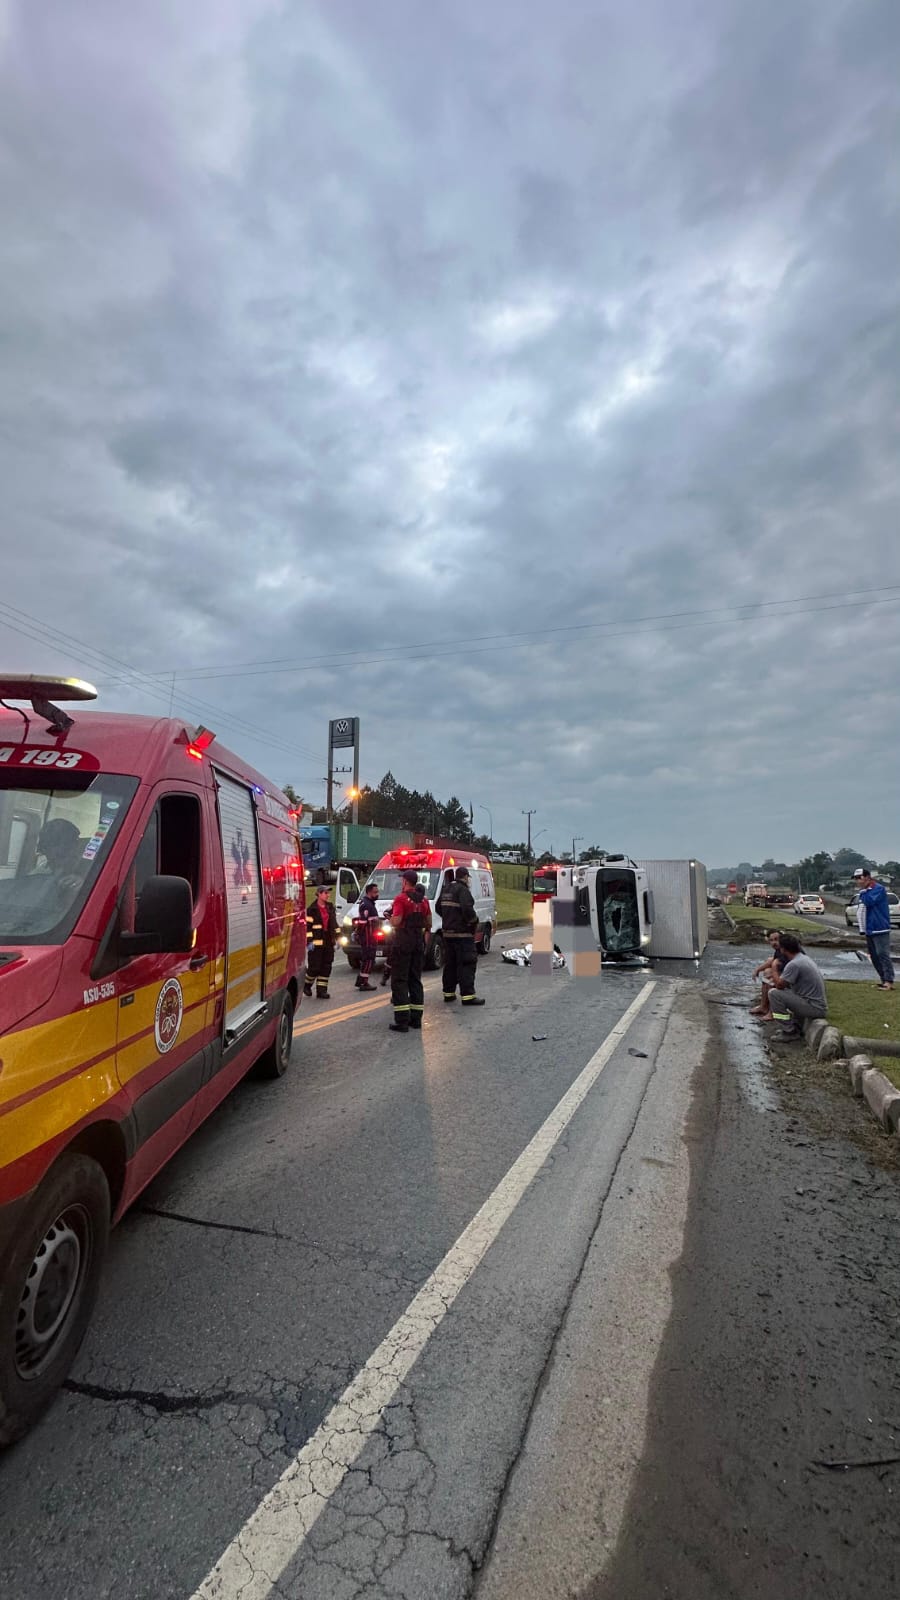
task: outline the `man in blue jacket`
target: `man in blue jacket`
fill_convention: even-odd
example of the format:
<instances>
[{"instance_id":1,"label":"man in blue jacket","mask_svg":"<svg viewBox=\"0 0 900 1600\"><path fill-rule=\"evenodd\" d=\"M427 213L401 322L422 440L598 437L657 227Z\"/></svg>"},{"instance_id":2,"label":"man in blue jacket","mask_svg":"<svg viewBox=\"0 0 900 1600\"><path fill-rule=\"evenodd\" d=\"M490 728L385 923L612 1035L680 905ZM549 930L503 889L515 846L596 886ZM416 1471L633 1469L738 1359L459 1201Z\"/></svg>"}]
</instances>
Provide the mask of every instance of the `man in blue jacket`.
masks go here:
<instances>
[{"instance_id":1,"label":"man in blue jacket","mask_svg":"<svg viewBox=\"0 0 900 1600\"><path fill-rule=\"evenodd\" d=\"M884 886L875 880L869 866L864 866L853 874L860 884L860 902L865 908L865 935L869 954L880 980L878 987L884 990L892 990L895 976L890 947L890 919L889 904Z\"/></svg>"}]
</instances>

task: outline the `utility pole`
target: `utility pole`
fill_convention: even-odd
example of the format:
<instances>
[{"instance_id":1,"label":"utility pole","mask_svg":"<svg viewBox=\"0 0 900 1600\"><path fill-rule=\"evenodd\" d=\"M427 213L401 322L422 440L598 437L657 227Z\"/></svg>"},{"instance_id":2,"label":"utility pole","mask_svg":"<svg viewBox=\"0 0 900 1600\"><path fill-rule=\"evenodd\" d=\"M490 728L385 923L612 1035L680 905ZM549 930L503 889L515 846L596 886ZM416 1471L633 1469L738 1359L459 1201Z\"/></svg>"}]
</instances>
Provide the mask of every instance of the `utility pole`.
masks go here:
<instances>
[{"instance_id":1,"label":"utility pole","mask_svg":"<svg viewBox=\"0 0 900 1600\"><path fill-rule=\"evenodd\" d=\"M576 863L576 842L584 842L584 836L573 836L572 843L572 860L573 868Z\"/></svg>"},{"instance_id":2,"label":"utility pole","mask_svg":"<svg viewBox=\"0 0 900 1600\"><path fill-rule=\"evenodd\" d=\"M533 889L533 865L531 831L531 817L536 814L536 808L528 810L522 810L522 814L526 816L527 820L527 843L528 875L527 888L529 892Z\"/></svg>"}]
</instances>

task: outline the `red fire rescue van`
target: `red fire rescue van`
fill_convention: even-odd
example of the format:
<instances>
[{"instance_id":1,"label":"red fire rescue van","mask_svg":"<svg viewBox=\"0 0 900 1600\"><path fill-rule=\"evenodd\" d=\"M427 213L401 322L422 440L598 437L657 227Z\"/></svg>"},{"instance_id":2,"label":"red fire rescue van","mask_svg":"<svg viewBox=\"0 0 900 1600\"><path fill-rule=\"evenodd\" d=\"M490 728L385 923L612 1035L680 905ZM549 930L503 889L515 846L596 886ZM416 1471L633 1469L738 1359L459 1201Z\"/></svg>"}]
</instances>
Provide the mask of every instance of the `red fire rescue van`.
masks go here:
<instances>
[{"instance_id":1,"label":"red fire rescue van","mask_svg":"<svg viewBox=\"0 0 900 1600\"><path fill-rule=\"evenodd\" d=\"M0 708L0 1445L23 1434L64 1378L85 1332L95 1299L109 1229L166 1161L254 1063L268 1076L280 1076L288 1064L306 947L302 860L294 815L284 794L219 744L211 732L149 717L65 712L57 702L94 698L95 691L77 680L0 678L0 700L20 700L30 709Z\"/></svg>"}]
</instances>

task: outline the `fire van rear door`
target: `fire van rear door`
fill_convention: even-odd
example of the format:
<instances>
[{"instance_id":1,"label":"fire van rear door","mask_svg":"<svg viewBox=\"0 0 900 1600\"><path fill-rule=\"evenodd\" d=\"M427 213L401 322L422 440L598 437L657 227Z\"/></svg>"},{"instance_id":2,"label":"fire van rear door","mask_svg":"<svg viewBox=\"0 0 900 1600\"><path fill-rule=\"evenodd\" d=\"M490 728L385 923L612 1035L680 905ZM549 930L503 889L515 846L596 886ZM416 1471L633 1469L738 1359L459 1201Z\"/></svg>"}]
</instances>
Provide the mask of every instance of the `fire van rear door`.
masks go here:
<instances>
[{"instance_id":1,"label":"fire van rear door","mask_svg":"<svg viewBox=\"0 0 900 1600\"><path fill-rule=\"evenodd\" d=\"M226 1044L237 1035L264 1009L264 912L257 822L252 792L247 786L217 772L218 803L225 873L227 934L225 1020Z\"/></svg>"}]
</instances>

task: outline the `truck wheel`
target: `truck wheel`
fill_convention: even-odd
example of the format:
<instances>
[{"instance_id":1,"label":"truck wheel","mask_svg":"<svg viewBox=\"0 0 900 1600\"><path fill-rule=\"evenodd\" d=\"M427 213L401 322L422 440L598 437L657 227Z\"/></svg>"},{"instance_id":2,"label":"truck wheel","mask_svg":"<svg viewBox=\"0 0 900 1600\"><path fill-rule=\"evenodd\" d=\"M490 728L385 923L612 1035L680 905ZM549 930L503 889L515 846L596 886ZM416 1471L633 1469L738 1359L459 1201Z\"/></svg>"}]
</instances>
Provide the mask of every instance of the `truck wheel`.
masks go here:
<instances>
[{"instance_id":1,"label":"truck wheel","mask_svg":"<svg viewBox=\"0 0 900 1600\"><path fill-rule=\"evenodd\" d=\"M323 885L327 883L327 875L325 869L320 868L315 871L314 880L317 885Z\"/></svg>"},{"instance_id":2,"label":"truck wheel","mask_svg":"<svg viewBox=\"0 0 900 1600\"><path fill-rule=\"evenodd\" d=\"M284 1075L290 1062L293 1037L294 1003L291 994L287 991L284 998L274 1042L260 1058L256 1065L256 1075L262 1078L271 1080L279 1078Z\"/></svg>"},{"instance_id":3,"label":"truck wheel","mask_svg":"<svg viewBox=\"0 0 900 1600\"><path fill-rule=\"evenodd\" d=\"M444 942L440 933L433 935L427 956L427 966L429 970L440 971L444 963Z\"/></svg>"},{"instance_id":4,"label":"truck wheel","mask_svg":"<svg viewBox=\"0 0 900 1600\"><path fill-rule=\"evenodd\" d=\"M43 1411L67 1375L83 1339L96 1300L110 1226L110 1193L105 1175L98 1163L83 1154L63 1155L40 1186L25 1217L7 1265L0 1294L0 1445L6 1445L23 1436Z\"/></svg>"},{"instance_id":5,"label":"truck wheel","mask_svg":"<svg viewBox=\"0 0 900 1600\"><path fill-rule=\"evenodd\" d=\"M480 944L477 946L479 954L485 955L490 952L491 944L491 929L489 925L485 925L483 929Z\"/></svg>"}]
</instances>

